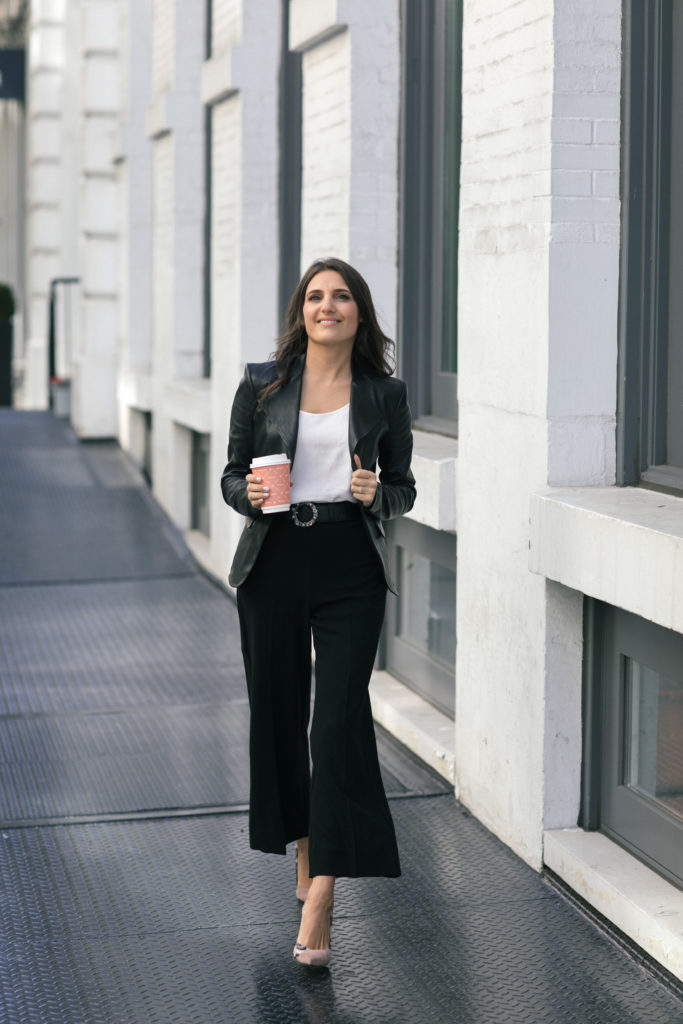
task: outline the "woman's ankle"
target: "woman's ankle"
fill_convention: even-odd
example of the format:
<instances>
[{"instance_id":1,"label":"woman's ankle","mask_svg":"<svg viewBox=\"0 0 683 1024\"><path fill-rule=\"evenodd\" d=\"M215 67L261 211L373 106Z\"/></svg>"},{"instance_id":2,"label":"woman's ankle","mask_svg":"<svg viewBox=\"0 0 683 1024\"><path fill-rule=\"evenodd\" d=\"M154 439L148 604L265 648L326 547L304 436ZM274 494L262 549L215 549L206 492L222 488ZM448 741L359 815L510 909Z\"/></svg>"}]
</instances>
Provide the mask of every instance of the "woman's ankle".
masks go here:
<instances>
[{"instance_id":1,"label":"woman's ankle","mask_svg":"<svg viewBox=\"0 0 683 1024\"><path fill-rule=\"evenodd\" d=\"M297 873L297 885L304 888L309 888L312 881L309 874L308 837L304 837L296 841Z\"/></svg>"}]
</instances>

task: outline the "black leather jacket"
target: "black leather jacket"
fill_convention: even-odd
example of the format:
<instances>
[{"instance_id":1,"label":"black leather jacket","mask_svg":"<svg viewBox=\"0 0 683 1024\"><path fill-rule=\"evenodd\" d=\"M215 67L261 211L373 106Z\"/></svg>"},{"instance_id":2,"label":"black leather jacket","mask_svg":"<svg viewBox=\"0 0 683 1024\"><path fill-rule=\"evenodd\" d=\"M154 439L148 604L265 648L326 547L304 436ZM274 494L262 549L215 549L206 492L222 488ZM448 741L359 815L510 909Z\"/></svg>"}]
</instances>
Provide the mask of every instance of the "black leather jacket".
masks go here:
<instances>
[{"instance_id":1,"label":"black leather jacket","mask_svg":"<svg viewBox=\"0 0 683 1024\"><path fill-rule=\"evenodd\" d=\"M289 382L271 394L262 410L256 408L260 392L277 377L274 362L248 364L235 396L231 414L227 464L220 480L225 502L248 518L229 573L229 583L236 587L245 581L257 557L269 527L270 517L253 508L247 497L246 477L252 458L286 452L293 464L296 449L303 367L306 358L302 355L296 359ZM354 371L351 392L349 424L349 479L355 467L353 456L358 453L363 468L375 471L378 460L381 467L376 495L371 508L361 507L362 520L381 562L388 588L395 593L382 521L402 515L413 507L416 493L414 478L410 470L412 450L411 416L404 383L396 378Z\"/></svg>"}]
</instances>

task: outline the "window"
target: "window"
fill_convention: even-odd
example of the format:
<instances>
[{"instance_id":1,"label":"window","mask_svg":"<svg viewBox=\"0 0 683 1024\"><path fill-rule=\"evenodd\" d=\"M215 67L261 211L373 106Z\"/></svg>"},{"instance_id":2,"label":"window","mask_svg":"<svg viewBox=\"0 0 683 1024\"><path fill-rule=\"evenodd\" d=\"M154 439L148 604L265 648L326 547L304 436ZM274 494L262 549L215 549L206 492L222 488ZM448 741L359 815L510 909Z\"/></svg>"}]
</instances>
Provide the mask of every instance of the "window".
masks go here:
<instances>
[{"instance_id":1,"label":"window","mask_svg":"<svg viewBox=\"0 0 683 1024\"><path fill-rule=\"evenodd\" d=\"M620 313L619 482L627 484L643 483L675 490L683 489L683 290L680 286L683 273L683 5L667 0L627 0L624 11L624 67L622 250Z\"/></svg>"},{"instance_id":2,"label":"window","mask_svg":"<svg viewBox=\"0 0 683 1024\"><path fill-rule=\"evenodd\" d=\"M454 717L455 691L455 653L456 645L455 622L456 600L456 540L453 535L433 530L406 519L391 520L386 525L399 597L389 596L386 625L386 668L449 716Z\"/></svg>"},{"instance_id":3,"label":"window","mask_svg":"<svg viewBox=\"0 0 683 1024\"><path fill-rule=\"evenodd\" d=\"M153 482L152 447L152 412L146 411L141 414L143 418L143 437L142 458L141 471L149 486L151 487Z\"/></svg>"},{"instance_id":4,"label":"window","mask_svg":"<svg viewBox=\"0 0 683 1024\"><path fill-rule=\"evenodd\" d=\"M212 322L211 314L212 292L212 226L213 204L212 162L213 146L213 122L211 105L205 105L204 110L204 255L203 282L203 352L202 367L203 377L211 377L212 346ZM205 59L209 60L212 55L213 33L213 0L205 0Z\"/></svg>"},{"instance_id":5,"label":"window","mask_svg":"<svg viewBox=\"0 0 683 1024\"><path fill-rule=\"evenodd\" d=\"M618 609L590 602L589 606L590 638L586 680L590 727L585 759L586 771L582 817L584 827L599 828L675 883L683 885L683 636Z\"/></svg>"},{"instance_id":6,"label":"window","mask_svg":"<svg viewBox=\"0 0 683 1024\"><path fill-rule=\"evenodd\" d=\"M209 499L210 455L210 435L197 433L192 431L192 469L191 492L191 528L198 530L208 536L210 535L210 503Z\"/></svg>"},{"instance_id":7,"label":"window","mask_svg":"<svg viewBox=\"0 0 683 1024\"><path fill-rule=\"evenodd\" d=\"M302 94L302 55L289 51L289 0L281 0L281 47L279 81L279 283L278 309L280 322L284 323L284 316L290 298L299 280L301 224Z\"/></svg>"},{"instance_id":8,"label":"window","mask_svg":"<svg viewBox=\"0 0 683 1024\"><path fill-rule=\"evenodd\" d=\"M461 115L461 44L462 0L426 0L420 3L402 0L402 72L399 327L400 373L407 380L417 426L454 434L457 415L457 264Z\"/></svg>"}]
</instances>

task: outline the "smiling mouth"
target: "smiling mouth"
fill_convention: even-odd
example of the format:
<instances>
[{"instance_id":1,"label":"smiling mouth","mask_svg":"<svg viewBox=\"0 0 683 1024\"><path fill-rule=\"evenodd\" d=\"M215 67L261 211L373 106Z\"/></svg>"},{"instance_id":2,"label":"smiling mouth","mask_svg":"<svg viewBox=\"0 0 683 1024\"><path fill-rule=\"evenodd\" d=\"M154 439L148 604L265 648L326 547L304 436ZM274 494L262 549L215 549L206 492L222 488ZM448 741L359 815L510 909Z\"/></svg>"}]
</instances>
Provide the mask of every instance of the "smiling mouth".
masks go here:
<instances>
[{"instance_id":1,"label":"smiling mouth","mask_svg":"<svg viewBox=\"0 0 683 1024\"><path fill-rule=\"evenodd\" d=\"M335 325L341 322L342 321L337 320L327 319L322 319L317 322L322 325Z\"/></svg>"}]
</instances>

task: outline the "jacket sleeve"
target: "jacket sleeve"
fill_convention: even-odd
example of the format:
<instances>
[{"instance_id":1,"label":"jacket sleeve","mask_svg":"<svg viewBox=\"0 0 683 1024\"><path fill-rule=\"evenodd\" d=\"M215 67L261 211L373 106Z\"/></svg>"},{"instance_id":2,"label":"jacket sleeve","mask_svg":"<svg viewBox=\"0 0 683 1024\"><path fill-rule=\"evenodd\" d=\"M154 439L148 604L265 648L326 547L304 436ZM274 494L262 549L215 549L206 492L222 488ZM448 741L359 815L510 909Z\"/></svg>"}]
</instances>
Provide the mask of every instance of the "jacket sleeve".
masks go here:
<instances>
[{"instance_id":1,"label":"jacket sleeve","mask_svg":"<svg viewBox=\"0 0 683 1024\"><path fill-rule=\"evenodd\" d=\"M407 390L404 382L400 382L401 386L398 390L398 398L388 417L388 428L380 440L378 458L380 468L379 481L375 498L367 512L381 520L386 520L400 516L409 511L413 506L416 496L415 480L410 468L413 445L411 414L407 399Z\"/></svg>"},{"instance_id":2,"label":"jacket sleeve","mask_svg":"<svg viewBox=\"0 0 683 1024\"><path fill-rule=\"evenodd\" d=\"M248 366L246 365L244 375L236 392L231 412L228 445L228 461L221 476L221 488L225 502L244 516L261 517L261 512L253 507L248 500L245 477L250 471L250 465L253 454L253 444L254 414L257 403L257 397Z\"/></svg>"}]
</instances>

